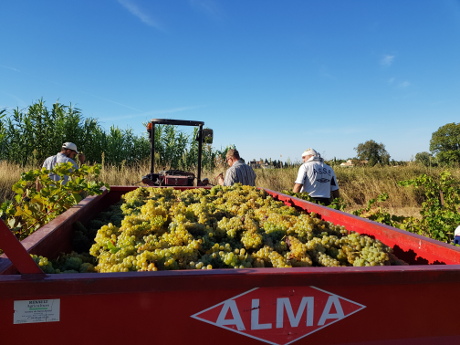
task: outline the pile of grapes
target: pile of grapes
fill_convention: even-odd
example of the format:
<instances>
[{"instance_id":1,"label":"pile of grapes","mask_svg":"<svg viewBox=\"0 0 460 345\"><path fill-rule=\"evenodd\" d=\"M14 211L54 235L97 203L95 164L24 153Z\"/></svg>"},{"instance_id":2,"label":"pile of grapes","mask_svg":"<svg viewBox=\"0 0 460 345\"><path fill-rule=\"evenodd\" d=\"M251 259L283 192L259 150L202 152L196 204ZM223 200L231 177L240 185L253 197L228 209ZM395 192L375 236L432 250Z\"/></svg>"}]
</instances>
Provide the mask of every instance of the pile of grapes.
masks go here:
<instances>
[{"instance_id":1,"label":"pile of grapes","mask_svg":"<svg viewBox=\"0 0 460 345\"><path fill-rule=\"evenodd\" d=\"M94 266L95 264L95 258L91 256L87 253L78 253L74 251L73 252L61 255L55 260L50 260L46 257L34 254L30 255L43 271L43 272L48 274L71 273L91 273L95 272Z\"/></svg>"},{"instance_id":2,"label":"pile of grapes","mask_svg":"<svg viewBox=\"0 0 460 345\"><path fill-rule=\"evenodd\" d=\"M263 190L237 184L231 187L217 186L208 189L198 188L181 191L171 188L139 188L124 195L119 207L122 216L114 217L122 221L103 225L97 232L89 252L96 260L95 272L153 271L162 270L266 267L349 266L369 266L403 264L391 254L391 248L368 236L358 234L322 220L314 214L308 214L275 199Z\"/></svg>"}]
</instances>

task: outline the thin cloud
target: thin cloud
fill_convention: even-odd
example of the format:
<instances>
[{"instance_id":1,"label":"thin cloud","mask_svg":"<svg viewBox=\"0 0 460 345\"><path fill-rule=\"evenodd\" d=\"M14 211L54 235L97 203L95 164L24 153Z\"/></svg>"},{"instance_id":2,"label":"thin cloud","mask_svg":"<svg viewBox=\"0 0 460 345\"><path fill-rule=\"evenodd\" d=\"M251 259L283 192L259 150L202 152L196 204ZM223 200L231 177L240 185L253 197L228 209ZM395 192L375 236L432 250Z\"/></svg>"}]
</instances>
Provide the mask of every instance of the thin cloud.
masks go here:
<instances>
[{"instance_id":1,"label":"thin cloud","mask_svg":"<svg viewBox=\"0 0 460 345\"><path fill-rule=\"evenodd\" d=\"M388 85L401 89L407 88L411 86L411 82L407 81L409 80L405 80L401 81L396 79L396 78L393 77L388 80Z\"/></svg>"},{"instance_id":2,"label":"thin cloud","mask_svg":"<svg viewBox=\"0 0 460 345\"><path fill-rule=\"evenodd\" d=\"M189 0L189 3L191 7L196 9L201 12L205 13L206 15L214 20L220 20L222 16L220 8L219 8L214 0Z\"/></svg>"},{"instance_id":3,"label":"thin cloud","mask_svg":"<svg viewBox=\"0 0 460 345\"><path fill-rule=\"evenodd\" d=\"M118 0L118 3L122 5L124 7L133 15L139 19L145 24L149 26L153 27L157 29L162 30L162 29L159 23L152 18L142 9L132 1L130 0Z\"/></svg>"},{"instance_id":4,"label":"thin cloud","mask_svg":"<svg viewBox=\"0 0 460 345\"><path fill-rule=\"evenodd\" d=\"M7 96L15 100L16 104L18 104L18 107L27 107L27 103L24 100L17 96L16 95L5 92L1 92L0 94L6 95ZM5 106L1 106L0 104L0 109L13 109L13 108Z\"/></svg>"},{"instance_id":5,"label":"thin cloud","mask_svg":"<svg viewBox=\"0 0 460 345\"><path fill-rule=\"evenodd\" d=\"M11 70L17 72L21 72L19 69L9 66L4 65L0 65L0 67L6 69Z\"/></svg>"},{"instance_id":6,"label":"thin cloud","mask_svg":"<svg viewBox=\"0 0 460 345\"><path fill-rule=\"evenodd\" d=\"M88 92L84 90L81 90L79 91L97 99L120 106L134 111L141 111L141 110L119 102L106 98L98 96L92 93Z\"/></svg>"},{"instance_id":7,"label":"thin cloud","mask_svg":"<svg viewBox=\"0 0 460 345\"><path fill-rule=\"evenodd\" d=\"M389 67L390 66L393 64L395 57L394 55L384 55L380 61L380 64L383 66Z\"/></svg>"},{"instance_id":8,"label":"thin cloud","mask_svg":"<svg viewBox=\"0 0 460 345\"><path fill-rule=\"evenodd\" d=\"M403 81L398 84L398 88L406 88L410 86L412 84L408 81L407 80Z\"/></svg>"},{"instance_id":9,"label":"thin cloud","mask_svg":"<svg viewBox=\"0 0 460 345\"><path fill-rule=\"evenodd\" d=\"M134 111L143 111L139 109L119 102L114 100L102 97L95 94L84 89L78 89L71 86L73 84L69 83L63 83L52 80L45 78L41 80L55 85L62 88L69 88L71 89L90 96L100 100L120 106ZM35 79L37 79L37 76L31 76Z\"/></svg>"}]
</instances>

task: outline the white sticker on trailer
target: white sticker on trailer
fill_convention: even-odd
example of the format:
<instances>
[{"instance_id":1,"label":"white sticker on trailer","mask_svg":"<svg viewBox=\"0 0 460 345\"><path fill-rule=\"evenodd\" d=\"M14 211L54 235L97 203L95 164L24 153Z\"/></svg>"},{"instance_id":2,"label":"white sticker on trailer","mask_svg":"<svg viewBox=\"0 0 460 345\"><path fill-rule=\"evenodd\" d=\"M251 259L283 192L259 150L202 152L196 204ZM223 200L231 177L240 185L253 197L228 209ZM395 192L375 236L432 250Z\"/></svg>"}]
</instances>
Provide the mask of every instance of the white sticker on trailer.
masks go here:
<instances>
[{"instance_id":1,"label":"white sticker on trailer","mask_svg":"<svg viewBox=\"0 0 460 345\"><path fill-rule=\"evenodd\" d=\"M14 324L36 323L49 322L55 322L60 321L60 299L37 299L35 300L20 300L14 301Z\"/></svg>"}]
</instances>

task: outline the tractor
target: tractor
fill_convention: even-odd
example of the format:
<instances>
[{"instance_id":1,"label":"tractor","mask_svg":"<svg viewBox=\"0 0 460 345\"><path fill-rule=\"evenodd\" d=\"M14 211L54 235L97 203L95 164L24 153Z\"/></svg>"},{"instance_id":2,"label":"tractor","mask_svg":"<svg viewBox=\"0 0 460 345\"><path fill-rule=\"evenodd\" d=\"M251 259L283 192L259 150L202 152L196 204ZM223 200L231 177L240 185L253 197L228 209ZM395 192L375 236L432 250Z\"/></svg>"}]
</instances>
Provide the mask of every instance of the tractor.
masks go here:
<instances>
[{"instance_id":1,"label":"tractor","mask_svg":"<svg viewBox=\"0 0 460 345\"><path fill-rule=\"evenodd\" d=\"M151 149L150 158L150 173L146 175L142 178L142 182L150 186L194 186L196 181L196 186L205 186L209 184L208 178L201 180L202 159L203 143L211 144L213 140L213 130L208 128L203 128L204 122L200 121L165 119L152 119L147 125ZM195 139L198 141L198 151L197 174L180 170L166 170L155 172L154 164L155 156L155 125L195 126L199 128Z\"/></svg>"}]
</instances>

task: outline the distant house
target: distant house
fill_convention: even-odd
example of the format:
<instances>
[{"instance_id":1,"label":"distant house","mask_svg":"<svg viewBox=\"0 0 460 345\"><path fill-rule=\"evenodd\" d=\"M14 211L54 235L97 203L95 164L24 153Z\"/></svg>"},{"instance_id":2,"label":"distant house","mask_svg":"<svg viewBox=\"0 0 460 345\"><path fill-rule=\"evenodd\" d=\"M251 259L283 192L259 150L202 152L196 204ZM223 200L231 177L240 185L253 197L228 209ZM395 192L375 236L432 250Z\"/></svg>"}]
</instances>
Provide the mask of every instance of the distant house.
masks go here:
<instances>
[{"instance_id":1,"label":"distant house","mask_svg":"<svg viewBox=\"0 0 460 345\"><path fill-rule=\"evenodd\" d=\"M353 167L354 165L351 159L349 160L348 160L345 162L340 164L340 166L349 167Z\"/></svg>"},{"instance_id":2,"label":"distant house","mask_svg":"<svg viewBox=\"0 0 460 345\"><path fill-rule=\"evenodd\" d=\"M273 165L263 161L263 160L258 161L252 160L254 161L250 161L248 165L249 165L254 168L271 169L275 168L274 167Z\"/></svg>"},{"instance_id":3,"label":"distant house","mask_svg":"<svg viewBox=\"0 0 460 345\"><path fill-rule=\"evenodd\" d=\"M262 161L258 161L252 160L254 161L250 161L248 165L252 167L253 168L260 168L263 163Z\"/></svg>"}]
</instances>

